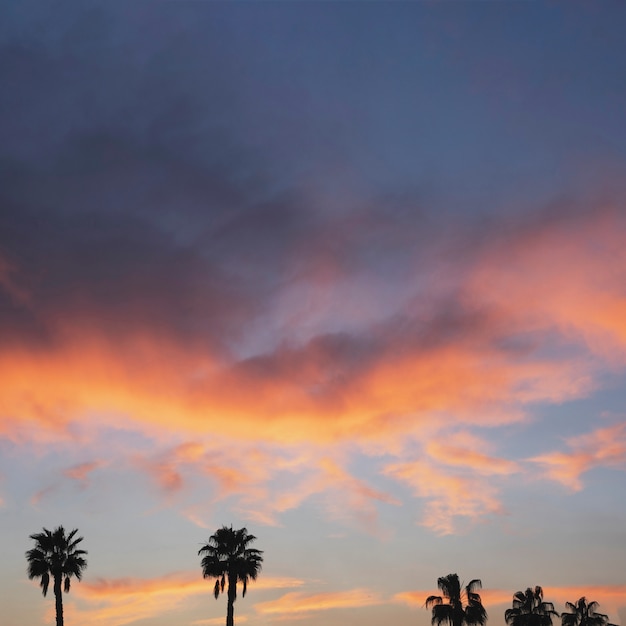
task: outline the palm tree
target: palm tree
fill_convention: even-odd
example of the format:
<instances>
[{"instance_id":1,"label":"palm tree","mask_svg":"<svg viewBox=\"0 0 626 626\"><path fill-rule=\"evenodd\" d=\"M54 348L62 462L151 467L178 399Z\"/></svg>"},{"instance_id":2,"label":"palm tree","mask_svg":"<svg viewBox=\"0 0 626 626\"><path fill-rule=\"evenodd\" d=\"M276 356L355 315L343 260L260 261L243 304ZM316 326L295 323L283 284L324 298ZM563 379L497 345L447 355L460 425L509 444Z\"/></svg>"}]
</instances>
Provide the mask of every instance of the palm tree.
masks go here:
<instances>
[{"instance_id":1,"label":"palm tree","mask_svg":"<svg viewBox=\"0 0 626 626\"><path fill-rule=\"evenodd\" d=\"M505 621L510 626L552 626L552 616L560 616L555 610L552 602L543 602L543 589L539 585L534 588L527 588L525 592L519 591L513 595L512 608L505 610Z\"/></svg>"},{"instance_id":2,"label":"palm tree","mask_svg":"<svg viewBox=\"0 0 626 626\"><path fill-rule=\"evenodd\" d=\"M80 582L83 571L87 566L87 562L83 555L88 553L84 550L76 548L84 537L75 537L78 530L74 529L66 537L64 526L59 526L53 532L43 527L43 532L30 535L30 539L35 540L35 547L25 552L28 563L28 579L40 578L40 584L44 598L47 594L49 583L52 577L56 606L56 626L63 626L62 582L65 593L69 592L71 577L75 576Z\"/></svg>"},{"instance_id":3,"label":"palm tree","mask_svg":"<svg viewBox=\"0 0 626 626\"><path fill-rule=\"evenodd\" d=\"M600 605L594 601L588 603L585 597L581 597L576 604L566 602L566 608L570 612L563 612L561 616L562 626L607 626L608 622L608 615L597 613L596 610Z\"/></svg>"},{"instance_id":4,"label":"palm tree","mask_svg":"<svg viewBox=\"0 0 626 626\"><path fill-rule=\"evenodd\" d=\"M462 590L457 573L438 578L437 585L447 600L445 604L441 596L432 595L427 598L425 604L426 608L432 608L432 626L440 626L443 622L451 626L484 626L487 620L487 613L482 604L480 595L475 591L483 586L480 579L471 580L469 584Z\"/></svg>"},{"instance_id":5,"label":"palm tree","mask_svg":"<svg viewBox=\"0 0 626 626\"><path fill-rule=\"evenodd\" d=\"M228 600L226 626L234 626L234 605L237 595L237 583L241 582L243 586L242 597L246 595L248 580L256 580L257 576L261 569L263 558L262 551L248 547L257 537L248 534L246 527L235 531L232 527L223 526L216 531L199 551L198 555L204 555L201 561L202 572L204 578L215 578L214 595L216 599L223 590L228 579L227 596Z\"/></svg>"}]
</instances>

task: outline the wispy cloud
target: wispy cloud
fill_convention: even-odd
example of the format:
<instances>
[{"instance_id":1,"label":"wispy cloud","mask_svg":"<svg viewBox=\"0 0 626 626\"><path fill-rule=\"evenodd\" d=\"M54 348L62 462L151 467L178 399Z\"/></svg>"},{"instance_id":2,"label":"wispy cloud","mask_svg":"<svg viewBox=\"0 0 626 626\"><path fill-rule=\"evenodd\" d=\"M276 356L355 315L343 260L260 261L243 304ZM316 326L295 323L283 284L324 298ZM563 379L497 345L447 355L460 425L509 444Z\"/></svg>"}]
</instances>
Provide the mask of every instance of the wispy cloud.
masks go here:
<instances>
[{"instance_id":1,"label":"wispy cloud","mask_svg":"<svg viewBox=\"0 0 626 626\"><path fill-rule=\"evenodd\" d=\"M275 446L266 444L213 440L204 444L187 442L138 461L140 467L150 475L167 497L182 490L185 485L190 485L201 476L212 484L212 493L205 504L192 504L184 508L184 515L195 524L205 528L202 511L227 498L243 517L262 524L278 525L280 514L295 508L314 496L320 496L328 517L349 525L355 524L373 533L380 533L377 508L380 504L399 505L400 501L390 494L374 488L365 481L354 476L345 467L347 461L338 454L336 459L328 455L326 450L314 445Z\"/></svg>"},{"instance_id":2,"label":"wispy cloud","mask_svg":"<svg viewBox=\"0 0 626 626\"><path fill-rule=\"evenodd\" d=\"M377 593L366 589L354 589L354 590L313 594L306 594L298 592L291 592L275 600L256 604L254 607L257 612L266 615L306 614L319 611L343 608L351 608L381 604L383 601Z\"/></svg>"},{"instance_id":3,"label":"wispy cloud","mask_svg":"<svg viewBox=\"0 0 626 626\"><path fill-rule=\"evenodd\" d=\"M520 471L521 469L518 463L486 454L493 446L489 441L464 431L453 433L447 433L439 438L434 437L426 442L425 451L432 459L444 465L452 467L460 467L477 474L488 476L506 476Z\"/></svg>"},{"instance_id":4,"label":"wispy cloud","mask_svg":"<svg viewBox=\"0 0 626 626\"><path fill-rule=\"evenodd\" d=\"M73 466L63 471L63 475L79 483L85 488L88 484L89 475L95 470L103 466L102 461L90 461L88 462L84 462Z\"/></svg>"},{"instance_id":5,"label":"wispy cloud","mask_svg":"<svg viewBox=\"0 0 626 626\"><path fill-rule=\"evenodd\" d=\"M201 595L210 595L212 588L198 575L180 573L149 579L126 578L120 579L99 579L94 582L83 581L76 589L77 602L73 603L71 610L74 619L88 626L98 626L102 625L119 626L173 611L192 596ZM276 589L302 586L303 580L264 576L254 583L254 589Z\"/></svg>"},{"instance_id":6,"label":"wispy cloud","mask_svg":"<svg viewBox=\"0 0 626 626\"><path fill-rule=\"evenodd\" d=\"M505 512L499 497L499 486L510 474L522 471L518 463L490 454L494 446L490 441L465 430L451 431L449 427L434 428L418 448L413 451L411 457L391 463L387 463L382 470L385 475L408 485L416 496L425 500L421 524L442 535L458 532L493 515L500 515Z\"/></svg>"},{"instance_id":7,"label":"wispy cloud","mask_svg":"<svg viewBox=\"0 0 626 626\"><path fill-rule=\"evenodd\" d=\"M427 460L421 460L402 463L395 463L387 465L384 470L385 474L408 484L416 496L426 500L420 524L441 535L463 531L463 524L472 524L494 514L500 515L504 513L504 509L498 497L497 487L490 481L474 475L466 475L451 473L437 467Z\"/></svg>"},{"instance_id":8,"label":"wispy cloud","mask_svg":"<svg viewBox=\"0 0 626 626\"><path fill-rule=\"evenodd\" d=\"M602 467L626 469L626 423L620 423L612 426L598 429L593 432L572 437L566 440L567 451L555 451L528 459L541 467L548 477L562 484L573 491L580 491L583 487L581 476L592 469Z\"/></svg>"}]
</instances>

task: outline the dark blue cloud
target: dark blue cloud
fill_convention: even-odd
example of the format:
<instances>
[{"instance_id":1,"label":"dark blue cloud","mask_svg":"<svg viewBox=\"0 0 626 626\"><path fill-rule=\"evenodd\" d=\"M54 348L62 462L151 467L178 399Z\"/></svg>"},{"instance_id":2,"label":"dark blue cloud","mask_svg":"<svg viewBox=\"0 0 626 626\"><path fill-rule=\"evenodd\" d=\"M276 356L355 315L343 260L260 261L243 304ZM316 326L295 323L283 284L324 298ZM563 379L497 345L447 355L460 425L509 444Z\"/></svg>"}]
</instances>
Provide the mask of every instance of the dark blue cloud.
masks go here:
<instances>
[{"instance_id":1,"label":"dark blue cloud","mask_svg":"<svg viewBox=\"0 0 626 626\"><path fill-rule=\"evenodd\" d=\"M531 212L563 194L592 196L600 188L622 202L625 132L620 117L625 105L623 7L610 5L612 20L592 6L546 7L530 3L446 4L177 3L165 2L40 4L12 2L0 9L0 253L32 296L28 305L3 292L3 322L9 333L45 337L58 316L94 317L94 324L116 330L127 324L147 324L222 346L236 339L239 329L267 314L274 294L292 281L312 280L320 260L342 277L363 276L404 289L418 266L425 276L447 262L459 271L479 246L501 232L516 213Z\"/></svg>"}]
</instances>

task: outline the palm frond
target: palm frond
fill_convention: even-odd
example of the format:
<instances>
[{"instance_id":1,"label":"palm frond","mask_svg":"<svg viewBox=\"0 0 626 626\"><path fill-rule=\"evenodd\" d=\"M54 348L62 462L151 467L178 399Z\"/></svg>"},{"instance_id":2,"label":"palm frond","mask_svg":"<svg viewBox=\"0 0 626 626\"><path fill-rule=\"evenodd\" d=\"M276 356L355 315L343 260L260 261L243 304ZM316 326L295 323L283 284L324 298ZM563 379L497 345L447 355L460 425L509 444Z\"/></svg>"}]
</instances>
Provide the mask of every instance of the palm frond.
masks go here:
<instances>
[{"instance_id":1,"label":"palm frond","mask_svg":"<svg viewBox=\"0 0 626 626\"><path fill-rule=\"evenodd\" d=\"M73 575L81 581L83 570L88 566L85 557L87 551L75 548L84 539L81 537L75 538L78 529L72 530L67 536L62 525L51 531L44 527L40 533L34 533L29 536L35 543L35 547L26 552L27 566L27 571L29 579L40 578L40 584L44 597L47 593L51 578L58 581L64 580L64 586L66 593L70 588L70 580Z\"/></svg>"},{"instance_id":2,"label":"palm frond","mask_svg":"<svg viewBox=\"0 0 626 626\"><path fill-rule=\"evenodd\" d=\"M42 593L44 597L47 595L50 579L48 572L45 572L45 573L41 575L40 586L42 590Z\"/></svg>"},{"instance_id":3,"label":"palm frond","mask_svg":"<svg viewBox=\"0 0 626 626\"><path fill-rule=\"evenodd\" d=\"M465 608L464 622L469 626L482 626L486 623L488 618L487 611L480 602L472 602Z\"/></svg>"},{"instance_id":4,"label":"palm frond","mask_svg":"<svg viewBox=\"0 0 626 626\"><path fill-rule=\"evenodd\" d=\"M425 602L425 606L426 608L430 608L435 605L442 604L443 601L441 596L436 596L432 595L427 598Z\"/></svg>"},{"instance_id":5,"label":"palm frond","mask_svg":"<svg viewBox=\"0 0 626 626\"><path fill-rule=\"evenodd\" d=\"M597 601L593 601L588 603L588 609L590 613L594 613L599 606L599 604Z\"/></svg>"},{"instance_id":6,"label":"palm frond","mask_svg":"<svg viewBox=\"0 0 626 626\"><path fill-rule=\"evenodd\" d=\"M432 608L432 617L431 622L432 626L438 626L446 622L451 625L453 624L453 609L451 605L442 603L443 604L435 604Z\"/></svg>"},{"instance_id":7,"label":"palm frond","mask_svg":"<svg viewBox=\"0 0 626 626\"><path fill-rule=\"evenodd\" d=\"M567 613L565 612L561 614L562 626L577 626L579 621L577 613Z\"/></svg>"},{"instance_id":8,"label":"palm frond","mask_svg":"<svg viewBox=\"0 0 626 626\"><path fill-rule=\"evenodd\" d=\"M470 581L466 587L467 592L469 593L473 593L475 589L481 589L482 587L482 581L479 579L474 579Z\"/></svg>"},{"instance_id":9,"label":"palm frond","mask_svg":"<svg viewBox=\"0 0 626 626\"><path fill-rule=\"evenodd\" d=\"M257 538L249 533L245 527L235 530L232 525L219 527L214 534L210 536L206 544L200 548L198 554L203 557L201 563L203 578L216 578L214 592L216 599L219 593L223 593L228 579L228 591L229 601L234 601L237 593L237 582L241 582L243 586L243 595L247 592L248 579L255 581L262 567L263 557L263 551L248 546Z\"/></svg>"}]
</instances>

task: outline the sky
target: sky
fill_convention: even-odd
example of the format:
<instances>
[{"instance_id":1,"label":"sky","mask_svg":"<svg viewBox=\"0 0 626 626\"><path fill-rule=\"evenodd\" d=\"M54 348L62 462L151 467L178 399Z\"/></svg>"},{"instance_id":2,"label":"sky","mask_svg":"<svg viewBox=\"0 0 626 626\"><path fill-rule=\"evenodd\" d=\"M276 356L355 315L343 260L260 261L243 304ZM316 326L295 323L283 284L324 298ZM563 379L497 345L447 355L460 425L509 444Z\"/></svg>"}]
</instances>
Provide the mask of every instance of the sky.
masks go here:
<instances>
[{"instance_id":1,"label":"sky","mask_svg":"<svg viewBox=\"0 0 626 626\"><path fill-rule=\"evenodd\" d=\"M0 603L3 626L54 624L54 605L25 574L29 535L59 525L80 529L89 567L64 598L67 626L214 626L225 622L226 600L212 598L212 583L202 578L198 551L219 526L246 527L264 554L263 571L235 606L235 623L263 626L429 625L430 615L423 605L441 576L456 572L462 580L481 579L490 625L502 626L513 593L539 584L558 611L583 596L596 601L614 624L626 625L626 122L626 4L617 2L305 2L101 1L3 2L0 10Z\"/></svg>"}]
</instances>

